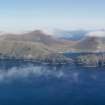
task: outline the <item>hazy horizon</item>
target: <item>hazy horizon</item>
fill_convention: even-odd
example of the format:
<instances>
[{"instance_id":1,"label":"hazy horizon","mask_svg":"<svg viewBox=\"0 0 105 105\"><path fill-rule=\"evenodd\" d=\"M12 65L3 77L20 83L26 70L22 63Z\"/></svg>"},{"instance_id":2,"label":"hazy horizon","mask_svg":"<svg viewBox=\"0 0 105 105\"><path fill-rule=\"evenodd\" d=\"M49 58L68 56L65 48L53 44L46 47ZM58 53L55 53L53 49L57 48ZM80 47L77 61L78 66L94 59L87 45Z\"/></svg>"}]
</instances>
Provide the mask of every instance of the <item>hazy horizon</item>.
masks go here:
<instances>
[{"instance_id":1,"label":"hazy horizon","mask_svg":"<svg viewBox=\"0 0 105 105\"><path fill-rule=\"evenodd\" d=\"M4 0L0 0L0 31L15 32L27 31L28 30L41 29L45 30L62 29L66 30L73 29L103 29L105 26L105 19L104 21L105 16L104 12L105 8L104 3L105 5L105 1L103 0L90 0L86 1L82 0L44 0L10 0L8 1Z\"/></svg>"}]
</instances>

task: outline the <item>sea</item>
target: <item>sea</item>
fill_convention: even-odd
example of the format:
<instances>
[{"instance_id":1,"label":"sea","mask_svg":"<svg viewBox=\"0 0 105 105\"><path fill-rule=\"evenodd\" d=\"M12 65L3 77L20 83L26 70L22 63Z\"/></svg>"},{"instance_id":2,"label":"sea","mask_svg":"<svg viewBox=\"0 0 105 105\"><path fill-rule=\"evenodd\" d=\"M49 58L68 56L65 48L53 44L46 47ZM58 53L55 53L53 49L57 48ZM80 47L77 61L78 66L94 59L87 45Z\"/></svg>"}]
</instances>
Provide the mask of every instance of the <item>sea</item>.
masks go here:
<instances>
[{"instance_id":1,"label":"sea","mask_svg":"<svg viewBox=\"0 0 105 105\"><path fill-rule=\"evenodd\" d=\"M61 65L39 64L31 63L33 62L26 62L21 60L17 61L18 60L2 60L4 61L0 61L0 105L105 105L105 68L93 68L81 67L77 67L74 65L65 65L67 64Z\"/></svg>"}]
</instances>

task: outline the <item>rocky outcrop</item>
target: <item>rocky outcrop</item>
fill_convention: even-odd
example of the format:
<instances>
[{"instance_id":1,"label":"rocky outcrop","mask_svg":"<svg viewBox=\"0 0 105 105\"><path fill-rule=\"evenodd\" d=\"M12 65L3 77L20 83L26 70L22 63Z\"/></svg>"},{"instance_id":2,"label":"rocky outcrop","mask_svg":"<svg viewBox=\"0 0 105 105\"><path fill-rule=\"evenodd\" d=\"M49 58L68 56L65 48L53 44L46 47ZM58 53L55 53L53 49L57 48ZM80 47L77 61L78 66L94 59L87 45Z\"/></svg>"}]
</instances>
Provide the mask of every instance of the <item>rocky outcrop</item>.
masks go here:
<instances>
[{"instance_id":1,"label":"rocky outcrop","mask_svg":"<svg viewBox=\"0 0 105 105\"><path fill-rule=\"evenodd\" d=\"M75 58L75 64L79 66L88 67L101 67L105 66L105 54L101 53L96 54L98 53L94 54L81 55Z\"/></svg>"}]
</instances>

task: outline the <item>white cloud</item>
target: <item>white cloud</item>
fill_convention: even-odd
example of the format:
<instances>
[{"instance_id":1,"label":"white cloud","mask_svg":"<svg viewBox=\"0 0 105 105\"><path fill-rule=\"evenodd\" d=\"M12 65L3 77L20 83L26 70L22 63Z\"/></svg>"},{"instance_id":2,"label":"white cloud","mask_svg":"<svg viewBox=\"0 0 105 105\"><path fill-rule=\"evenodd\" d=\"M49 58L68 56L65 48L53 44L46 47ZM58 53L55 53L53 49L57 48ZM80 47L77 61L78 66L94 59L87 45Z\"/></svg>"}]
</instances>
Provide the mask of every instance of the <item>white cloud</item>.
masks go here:
<instances>
[{"instance_id":1,"label":"white cloud","mask_svg":"<svg viewBox=\"0 0 105 105\"><path fill-rule=\"evenodd\" d=\"M0 69L0 83L3 82L9 82L16 79L23 79L21 80L28 79L30 77L39 77L43 76L48 77L54 77L59 79L60 78L64 77L64 75L65 75L63 71L61 71L53 70L53 71L46 68L44 68L40 66L37 66L29 65L25 67L21 67L17 68L19 67L14 67L8 70L4 70Z\"/></svg>"},{"instance_id":2,"label":"white cloud","mask_svg":"<svg viewBox=\"0 0 105 105\"><path fill-rule=\"evenodd\" d=\"M88 36L92 36L101 37L105 37L105 31L94 31L90 32L86 35Z\"/></svg>"}]
</instances>

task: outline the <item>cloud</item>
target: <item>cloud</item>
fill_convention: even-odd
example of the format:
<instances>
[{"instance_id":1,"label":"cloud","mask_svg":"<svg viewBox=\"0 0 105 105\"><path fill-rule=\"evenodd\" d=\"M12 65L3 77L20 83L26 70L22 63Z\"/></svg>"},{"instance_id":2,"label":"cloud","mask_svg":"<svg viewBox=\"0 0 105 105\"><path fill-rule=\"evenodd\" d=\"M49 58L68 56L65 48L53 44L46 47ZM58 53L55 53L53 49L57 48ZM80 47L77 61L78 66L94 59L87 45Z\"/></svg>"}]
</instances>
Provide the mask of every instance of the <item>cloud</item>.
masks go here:
<instances>
[{"instance_id":1,"label":"cloud","mask_svg":"<svg viewBox=\"0 0 105 105\"><path fill-rule=\"evenodd\" d=\"M91 31L93 32L89 32L87 35L87 36L91 36L100 37L105 37L105 31Z\"/></svg>"},{"instance_id":2,"label":"cloud","mask_svg":"<svg viewBox=\"0 0 105 105\"><path fill-rule=\"evenodd\" d=\"M48 69L40 66L38 66L29 65L25 67L21 67L17 68L19 67L14 67L8 70L0 70L0 82L3 82L7 81L5 82L11 81L17 79L23 79L21 80L25 79L28 79L30 77L39 77L43 76L48 77L53 77L58 78L58 79L63 77L65 75L63 71L51 70Z\"/></svg>"},{"instance_id":3,"label":"cloud","mask_svg":"<svg viewBox=\"0 0 105 105\"><path fill-rule=\"evenodd\" d=\"M61 68L53 67L39 66L35 66L30 64L30 65L25 66L21 67L13 67L7 70L3 69L0 69L0 84L5 83L11 83L11 82L16 80L17 81L24 81L24 79L26 83L27 82L31 81L35 79L37 80L38 78L40 81L40 77L43 78L43 77L47 79L48 81L51 78L62 80L66 80L70 83L72 82L79 83L80 81L80 71L76 71L69 68L66 72L63 67Z\"/></svg>"}]
</instances>

